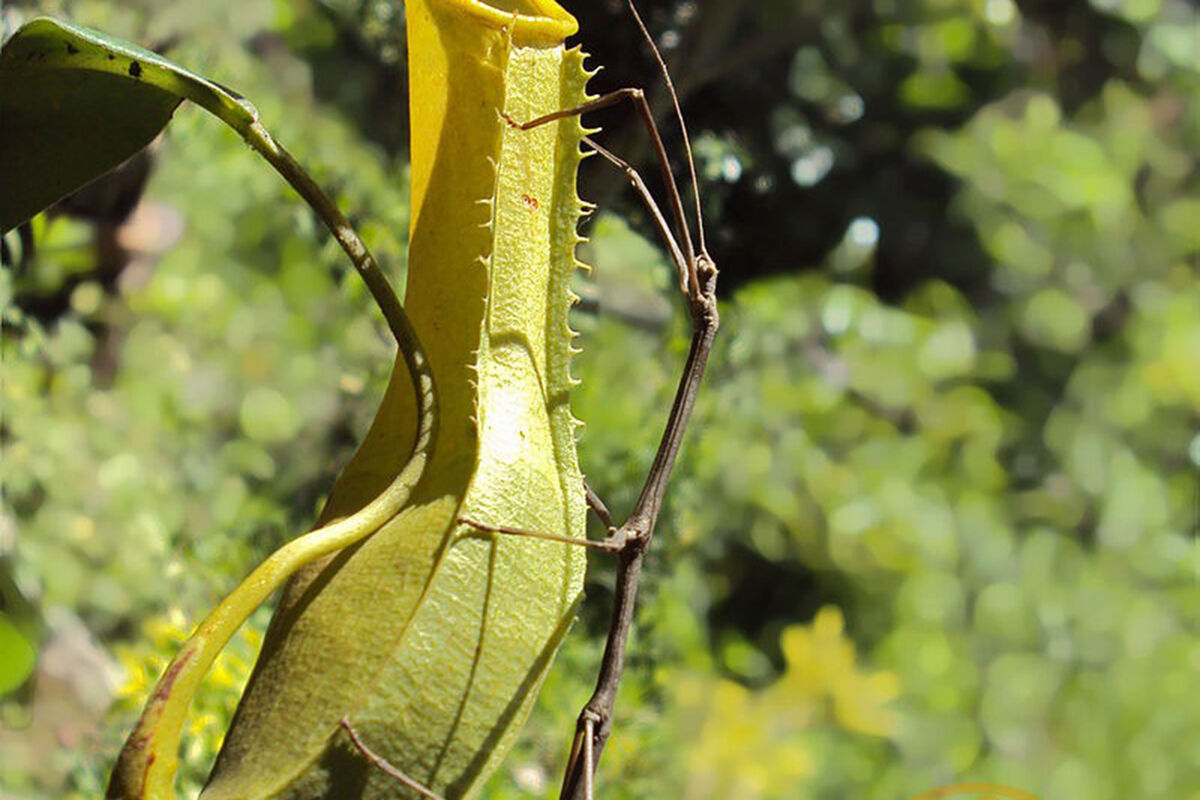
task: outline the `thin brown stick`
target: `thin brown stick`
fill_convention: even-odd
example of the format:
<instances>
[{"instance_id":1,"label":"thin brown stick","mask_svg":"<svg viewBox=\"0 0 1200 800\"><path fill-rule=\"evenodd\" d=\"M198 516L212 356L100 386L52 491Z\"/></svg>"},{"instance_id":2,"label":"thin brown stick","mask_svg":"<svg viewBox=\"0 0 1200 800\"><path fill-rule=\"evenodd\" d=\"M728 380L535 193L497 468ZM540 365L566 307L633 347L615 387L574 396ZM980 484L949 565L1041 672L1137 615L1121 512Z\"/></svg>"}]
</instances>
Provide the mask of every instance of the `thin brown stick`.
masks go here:
<instances>
[{"instance_id":1,"label":"thin brown stick","mask_svg":"<svg viewBox=\"0 0 1200 800\"><path fill-rule=\"evenodd\" d=\"M347 717L343 716L339 721L339 725L346 731L355 747L374 766L392 778L429 800L445 800L441 796L421 784L404 773L384 758L376 753L365 744L359 736Z\"/></svg>"},{"instance_id":2,"label":"thin brown stick","mask_svg":"<svg viewBox=\"0 0 1200 800\"><path fill-rule=\"evenodd\" d=\"M586 503L605 527L608 534L604 540L592 540L559 534L488 524L465 517L459 517L455 520L482 532L526 537L586 547L613 553L620 552L624 546L625 539L615 524L607 506L585 481L584 485Z\"/></svg>"},{"instance_id":3,"label":"thin brown stick","mask_svg":"<svg viewBox=\"0 0 1200 800\"><path fill-rule=\"evenodd\" d=\"M584 790L585 800L594 800L594 779L595 771L594 754L592 748L589 747L584 749ZM591 741L594 737L594 721L589 718L585 723L585 741Z\"/></svg>"},{"instance_id":4,"label":"thin brown stick","mask_svg":"<svg viewBox=\"0 0 1200 800\"><path fill-rule=\"evenodd\" d=\"M533 538L554 542L586 547L613 553L621 551L624 542L614 536L601 540L585 539L566 535L483 523L466 517L458 517L457 522L466 525L482 532Z\"/></svg>"},{"instance_id":5,"label":"thin brown stick","mask_svg":"<svg viewBox=\"0 0 1200 800\"><path fill-rule=\"evenodd\" d=\"M616 526L609 510L603 501L585 481L584 485L587 504L600 520L610 535L616 530Z\"/></svg>"}]
</instances>

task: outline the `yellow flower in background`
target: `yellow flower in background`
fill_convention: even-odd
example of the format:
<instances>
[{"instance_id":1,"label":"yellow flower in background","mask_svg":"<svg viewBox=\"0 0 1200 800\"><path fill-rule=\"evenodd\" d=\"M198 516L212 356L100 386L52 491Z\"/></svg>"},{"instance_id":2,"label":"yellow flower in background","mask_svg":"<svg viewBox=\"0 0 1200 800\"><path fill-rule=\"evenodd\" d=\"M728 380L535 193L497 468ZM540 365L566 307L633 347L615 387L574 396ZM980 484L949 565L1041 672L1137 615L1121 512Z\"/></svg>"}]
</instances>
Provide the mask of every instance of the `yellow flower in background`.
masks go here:
<instances>
[{"instance_id":1,"label":"yellow flower in background","mask_svg":"<svg viewBox=\"0 0 1200 800\"><path fill-rule=\"evenodd\" d=\"M696 743L689 760L687 797L698 799L736 797L746 800L763 797L796 797L798 787L817 772L812 750L813 737L842 734L886 736L896 728L896 714L886 706L900 694L899 678L891 672L863 670L858 666L854 644L845 634L844 616L835 606L822 607L810 624L791 626L782 634L781 645L787 665L780 679L761 691L752 691L732 681L697 678L676 684L676 702L682 713L680 723L691 731Z\"/></svg>"},{"instance_id":2,"label":"yellow flower in background","mask_svg":"<svg viewBox=\"0 0 1200 800\"><path fill-rule=\"evenodd\" d=\"M890 671L880 671L869 674L855 673L835 685L833 698L835 717L840 727L856 732L880 737L889 735L896 727L897 721L895 712L885 706L900 695L900 685L898 677Z\"/></svg>"},{"instance_id":3,"label":"yellow flower in background","mask_svg":"<svg viewBox=\"0 0 1200 800\"><path fill-rule=\"evenodd\" d=\"M115 654L125 673L126 679L117 691L118 707L131 709L141 705L149 694L155 682L168 662L171 654L186 637L188 631L182 610L173 607L164 615L153 617L143 623L144 636L141 642L149 642L149 647L118 644Z\"/></svg>"},{"instance_id":4,"label":"yellow flower in background","mask_svg":"<svg viewBox=\"0 0 1200 800\"><path fill-rule=\"evenodd\" d=\"M896 725L895 714L885 706L898 696L900 688L897 676L888 671L864 672L857 667L854 643L845 636L844 618L839 608L826 606L819 610L810 626L791 626L783 633L781 645L788 665L783 678L772 690L794 697L817 697L830 700L837 725L849 731L885 737Z\"/></svg>"},{"instance_id":5,"label":"yellow flower in background","mask_svg":"<svg viewBox=\"0 0 1200 800\"><path fill-rule=\"evenodd\" d=\"M198 790L209 765L220 747L227 727L249 675L262 640L267 617L260 615L244 625L213 665L208 681L196 696L187 726L189 737L181 753L183 787ZM125 681L119 689L113 711L117 715L131 713L141 708L176 650L193 629L181 609L174 608L161 615L148 619L143 626L144 635L138 646L118 645L115 654L125 673Z\"/></svg>"},{"instance_id":6,"label":"yellow flower in background","mask_svg":"<svg viewBox=\"0 0 1200 800\"><path fill-rule=\"evenodd\" d=\"M692 750L689 759L687 796L691 798L755 798L764 796L780 785L791 785L812 775L814 766L811 756L797 735L805 726L780 711L763 693L754 693L731 681L719 681L715 687L698 678L690 687L694 697L709 706L708 715L699 730L696 747Z\"/></svg>"},{"instance_id":7,"label":"yellow flower in background","mask_svg":"<svg viewBox=\"0 0 1200 800\"><path fill-rule=\"evenodd\" d=\"M791 626L785 630L781 638L781 647L788 665L782 681L797 695L825 695L841 677L853 672L855 665L854 643L844 637L844 619L839 609L827 606L820 609L810 625Z\"/></svg>"}]
</instances>

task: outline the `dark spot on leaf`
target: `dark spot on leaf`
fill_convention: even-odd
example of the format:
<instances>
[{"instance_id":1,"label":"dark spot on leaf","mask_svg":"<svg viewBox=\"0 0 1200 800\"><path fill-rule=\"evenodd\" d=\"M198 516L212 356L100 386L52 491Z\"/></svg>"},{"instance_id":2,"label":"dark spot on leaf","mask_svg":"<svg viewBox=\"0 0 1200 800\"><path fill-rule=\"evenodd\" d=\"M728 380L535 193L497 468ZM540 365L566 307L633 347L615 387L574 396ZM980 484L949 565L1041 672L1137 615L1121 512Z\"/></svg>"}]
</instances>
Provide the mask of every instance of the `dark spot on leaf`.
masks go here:
<instances>
[{"instance_id":1,"label":"dark spot on leaf","mask_svg":"<svg viewBox=\"0 0 1200 800\"><path fill-rule=\"evenodd\" d=\"M110 52L108 53L107 54L107 59L110 60L115 60L116 56L112 53Z\"/></svg>"},{"instance_id":2,"label":"dark spot on leaf","mask_svg":"<svg viewBox=\"0 0 1200 800\"><path fill-rule=\"evenodd\" d=\"M80 52L69 40L66 44L66 52L70 55L74 55Z\"/></svg>"},{"instance_id":3,"label":"dark spot on leaf","mask_svg":"<svg viewBox=\"0 0 1200 800\"><path fill-rule=\"evenodd\" d=\"M133 78L138 79L141 77L143 71L139 61L135 60L129 64L128 72Z\"/></svg>"}]
</instances>

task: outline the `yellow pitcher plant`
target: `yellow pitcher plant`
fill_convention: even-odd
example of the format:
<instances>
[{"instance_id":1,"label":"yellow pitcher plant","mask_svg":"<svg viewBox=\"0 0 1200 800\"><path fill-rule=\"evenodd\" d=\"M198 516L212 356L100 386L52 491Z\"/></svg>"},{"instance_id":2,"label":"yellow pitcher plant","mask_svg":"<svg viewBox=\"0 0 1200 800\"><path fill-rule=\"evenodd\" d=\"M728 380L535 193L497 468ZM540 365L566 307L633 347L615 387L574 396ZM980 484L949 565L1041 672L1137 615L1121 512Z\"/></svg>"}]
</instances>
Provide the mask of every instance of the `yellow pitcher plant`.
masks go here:
<instances>
[{"instance_id":1,"label":"yellow pitcher plant","mask_svg":"<svg viewBox=\"0 0 1200 800\"><path fill-rule=\"evenodd\" d=\"M574 21L551 1L491 5L469 0L408 0L407 15L411 84L413 209L407 305L439 386L438 433L427 467L406 506L362 544L303 569L284 594L257 666L203 797L208 798L339 797L339 786L365 787L355 797L397 797L406 791L356 752L337 722L346 714L366 745L421 784L449 799L463 797L495 768L524 721L582 593L583 548L531 539L484 534L457 521L464 517L492 525L583 536L585 505L569 407L571 336L566 319L581 204L574 189L582 132L577 118L524 133L506 125L500 112L522 119L582 102L585 78L579 51L565 51L561 40L575 30ZM335 486L322 522L352 515L384 487L413 443L419 416L400 360L381 409L363 445Z\"/></svg>"},{"instance_id":2,"label":"yellow pitcher plant","mask_svg":"<svg viewBox=\"0 0 1200 800\"><path fill-rule=\"evenodd\" d=\"M494 526L584 536L585 492L575 452L575 425L569 410L571 338L567 317L581 203L574 188L583 131L576 117L524 132L506 123L576 106L585 100L582 54L561 44L577 28L573 18L550 0L410 0L407 7L412 113L412 207L407 309L343 215L263 126L254 107L238 94L138 47L62 21L37 19L19 29L0 50L0 140L13 186L29 187L0 196L0 229L7 230L125 158L158 134L182 100L194 101L232 127L300 193L339 241L380 306L399 347L391 382L367 437L336 483L317 526L273 553L198 626L162 674L114 767L107 796L124 800L173 799L180 738L193 696L220 652L253 611L286 584L261 655L202 796L209 799L399 797L410 792L367 757L381 758L420 785L451 800L468 796L496 766L520 729L581 596L584 550L566 543L488 533Z\"/></svg>"}]
</instances>

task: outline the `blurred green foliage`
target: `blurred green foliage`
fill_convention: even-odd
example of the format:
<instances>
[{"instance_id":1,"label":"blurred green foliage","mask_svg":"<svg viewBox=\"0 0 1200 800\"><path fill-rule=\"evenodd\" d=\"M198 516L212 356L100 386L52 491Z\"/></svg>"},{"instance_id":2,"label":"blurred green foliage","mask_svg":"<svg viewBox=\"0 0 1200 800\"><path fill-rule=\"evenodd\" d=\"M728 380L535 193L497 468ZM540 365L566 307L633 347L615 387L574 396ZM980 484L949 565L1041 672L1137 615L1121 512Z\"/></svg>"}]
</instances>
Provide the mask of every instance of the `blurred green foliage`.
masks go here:
<instances>
[{"instance_id":1,"label":"blurred green foliage","mask_svg":"<svg viewBox=\"0 0 1200 800\"><path fill-rule=\"evenodd\" d=\"M714 252L724 269L723 331L653 552L615 731L600 771L604 798L903 798L951 780L998 780L1052 798L1193 798L1200 780L1198 496L1200 492L1200 239L1197 20L1178 0L1102 0L1065 4L1003 0L774 1L646 4L676 66L698 154ZM265 553L306 527L369 419L391 363L387 338L360 285L288 190L220 126L184 109L160 146L147 195L128 222L39 217L35 262L1 272L0 445L0 796L19 798L93 797L148 685L183 633ZM250 96L287 146L331 189L402 283L408 219L400 10L385 2L44 2L5 5L3 14L52 12L155 47ZM593 275L580 277L582 456L589 480L617 511L633 503L664 420L688 335L655 243L646 243L637 204L610 193L603 165L591 164L584 191L610 209L591 224ZM491 800L554 796L576 714L591 688L611 596L612 565L595 558L582 621L560 655L523 741L483 795ZM252 659L262 615L219 664L187 740L185 785L198 788ZM580 9L584 41L613 72L612 85L652 81L645 63L620 54L637 37L603 3ZM636 158L640 132L610 135Z\"/></svg>"}]
</instances>

